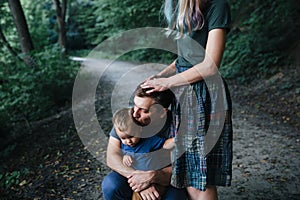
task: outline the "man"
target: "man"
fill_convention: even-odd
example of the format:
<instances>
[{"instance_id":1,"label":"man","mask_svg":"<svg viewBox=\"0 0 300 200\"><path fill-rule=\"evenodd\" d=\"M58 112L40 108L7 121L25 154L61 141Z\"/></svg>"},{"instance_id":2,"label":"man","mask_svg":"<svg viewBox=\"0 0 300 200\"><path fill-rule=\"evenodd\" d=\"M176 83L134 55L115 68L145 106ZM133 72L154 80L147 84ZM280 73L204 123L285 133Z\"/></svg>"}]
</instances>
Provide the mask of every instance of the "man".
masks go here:
<instances>
[{"instance_id":1,"label":"man","mask_svg":"<svg viewBox=\"0 0 300 200\"><path fill-rule=\"evenodd\" d=\"M144 171L135 170L122 164L121 140L116 135L114 128L110 133L109 141L107 151L107 164L113 171L104 178L102 185L102 191L105 200L126 200L132 198L133 191L139 192L143 199L155 200L161 198L165 200L183 200L187 198L185 189L179 189L175 188L170 185L171 171L171 165L158 170ZM135 91L135 95L133 100L134 104L132 115L137 124L143 126L144 130L148 137L157 133L158 134L163 137L171 137L171 115L168 109L174 98L174 94L169 90L161 92L146 93L147 89L142 89L139 85ZM155 186L155 184L166 186L168 186L165 194L162 196ZM160 165L164 165L161 163L157 163Z\"/></svg>"}]
</instances>

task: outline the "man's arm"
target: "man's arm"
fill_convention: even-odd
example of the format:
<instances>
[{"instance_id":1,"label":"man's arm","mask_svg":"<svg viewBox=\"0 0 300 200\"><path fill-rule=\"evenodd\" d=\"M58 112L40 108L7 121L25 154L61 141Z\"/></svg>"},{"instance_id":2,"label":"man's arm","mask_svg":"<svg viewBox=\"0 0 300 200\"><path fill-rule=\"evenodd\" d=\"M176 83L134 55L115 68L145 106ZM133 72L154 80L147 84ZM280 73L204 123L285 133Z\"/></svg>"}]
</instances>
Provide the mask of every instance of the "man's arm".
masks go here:
<instances>
[{"instance_id":1,"label":"man's arm","mask_svg":"<svg viewBox=\"0 0 300 200\"><path fill-rule=\"evenodd\" d=\"M172 166L169 166L162 169L154 171L138 171L138 170L134 172L129 176L126 178L128 178L128 182L133 191L138 192L145 189L146 188L150 186L148 185L154 184L158 184L163 186L167 186L170 185L170 181L172 172Z\"/></svg>"},{"instance_id":2,"label":"man's arm","mask_svg":"<svg viewBox=\"0 0 300 200\"><path fill-rule=\"evenodd\" d=\"M169 166L164 168L160 170L157 170L154 177L153 182L154 183L164 186L169 186L170 184L171 177L172 173L172 167L171 165Z\"/></svg>"},{"instance_id":3,"label":"man's arm","mask_svg":"<svg viewBox=\"0 0 300 200\"><path fill-rule=\"evenodd\" d=\"M123 154L121 148L121 141L116 138L110 135L107 150L107 165L113 170L117 172L123 176L128 178L128 181L133 190L140 191L141 191L149 187L152 183L156 183L156 184L168 186L170 184L171 172L171 166L165 168L160 170L154 171L146 171L134 170L133 168L129 167L123 165Z\"/></svg>"},{"instance_id":4,"label":"man's arm","mask_svg":"<svg viewBox=\"0 0 300 200\"><path fill-rule=\"evenodd\" d=\"M127 177L132 174L135 170L133 168L129 167L123 165L123 155L121 149L121 144L120 140L117 139L111 136L110 135L107 150L107 163L108 167L122 175L122 176Z\"/></svg>"}]
</instances>

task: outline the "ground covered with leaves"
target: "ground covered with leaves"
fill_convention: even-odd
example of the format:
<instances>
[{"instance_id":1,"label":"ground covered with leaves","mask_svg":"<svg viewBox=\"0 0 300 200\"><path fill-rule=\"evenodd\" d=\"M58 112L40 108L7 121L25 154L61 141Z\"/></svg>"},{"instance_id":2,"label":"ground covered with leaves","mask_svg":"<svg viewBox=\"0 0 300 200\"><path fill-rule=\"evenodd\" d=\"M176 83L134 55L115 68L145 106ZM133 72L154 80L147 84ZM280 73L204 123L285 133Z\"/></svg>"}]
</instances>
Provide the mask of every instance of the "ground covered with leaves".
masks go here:
<instances>
[{"instance_id":1,"label":"ground covered with leaves","mask_svg":"<svg viewBox=\"0 0 300 200\"><path fill-rule=\"evenodd\" d=\"M299 171L300 140L299 136L300 120L300 90L299 67L291 67L267 79L261 79L245 84L238 84L233 81L229 81L229 87L231 91L234 105L234 146L233 179L231 188L219 188L219 199L300 199L300 189L298 185L300 176ZM110 171L107 167L92 156L83 145L76 131L72 116L72 111L67 107L64 111L44 123L38 123L29 130L24 129L25 135L9 145L1 154L0 181L0 199L32 199L36 200L53 199L60 199L69 200L74 199L87 200L102 199L101 184L103 177ZM103 128L107 133L111 126L110 119L111 115L104 105L110 105L110 92L112 83L106 83L106 90L97 102L99 106L99 121L107 125Z\"/></svg>"},{"instance_id":2,"label":"ground covered with leaves","mask_svg":"<svg viewBox=\"0 0 300 200\"><path fill-rule=\"evenodd\" d=\"M264 79L259 79L249 83L241 84L236 83L233 81L231 85L231 92L233 96L233 101L237 102L242 106L244 111L251 114L254 119L256 124L260 124L260 120L255 120L265 116L269 119L269 124L265 124L265 126L285 125L290 126L295 129L295 131L299 133L300 121L300 76L299 78L300 70L300 66L290 66L283 69L274 75L268 78ZM262 123L261 126L264 126Z\"/></svg>"}]
</instances>

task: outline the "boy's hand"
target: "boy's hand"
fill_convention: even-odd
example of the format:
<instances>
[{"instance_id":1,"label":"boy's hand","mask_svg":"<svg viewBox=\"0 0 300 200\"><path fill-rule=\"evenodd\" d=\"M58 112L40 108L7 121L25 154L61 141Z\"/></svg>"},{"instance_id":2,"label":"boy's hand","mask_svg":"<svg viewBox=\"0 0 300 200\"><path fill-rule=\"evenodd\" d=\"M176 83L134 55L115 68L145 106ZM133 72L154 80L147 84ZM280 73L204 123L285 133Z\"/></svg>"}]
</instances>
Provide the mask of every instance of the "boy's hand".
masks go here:
<instances>
[{"instance_id":1,"label":"boy's hand","mask_svg":"<svg viewBox=\"0 0 300 200\"><path fill-rule=\"evenodd\" d=\"M175 138L170 138L166 140L163 146L164 149L172 150L175 146Z\"/></svg>"},{"instance_id":2,"label":"boy's hand","mask_svg":"<svg viewBox=\"0 0 300 200\"><path fill-rule=\"evenodd\" d=\"M123 158L123 165L130 167L131 166L133 161L131 157L132 156L126 155L124 155Z\"/></svg>"}]
</instances>

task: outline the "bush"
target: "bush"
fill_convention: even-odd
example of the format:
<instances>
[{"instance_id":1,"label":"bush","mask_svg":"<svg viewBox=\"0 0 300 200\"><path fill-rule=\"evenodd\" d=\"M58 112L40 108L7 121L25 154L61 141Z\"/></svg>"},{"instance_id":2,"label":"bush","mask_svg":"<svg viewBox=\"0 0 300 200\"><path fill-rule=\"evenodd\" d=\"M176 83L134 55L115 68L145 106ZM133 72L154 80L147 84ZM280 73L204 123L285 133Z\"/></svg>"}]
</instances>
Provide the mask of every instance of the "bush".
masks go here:
<instances>
[{"instance_id":1,"label":"bush","mask_svg":"<svg viewBox=\"0 0 300 200\"><path fill-rule=\"evenodd\" d=\"M297 41L297 36L299 32L299 19L298 21L299 7L295 2L291 0L287 1L285 0L271 1L273 0L259 1L257 0L250 3L239 0L230 0L233 16L233 27L231 32L229 35L225 53L224 56L224 66L222 70L224 76L242 81L252 80L253 78L270 76L276 72L283 65L290 63L290 58L288 54L291 47L291 41Z\"/></svg>"},{"instance_id":2,"label":"bush","mask_svg":"<svg viewBox=\"0 0 300 200\"><path fill-rule=\"evenodd\" d=\"M0 96L0 120L8 124L22 120L33 121L50 115L57 111L55 108L62 106L71 101L72 88L75 77L79 66L66 58L61 58L61 53L58 47L54 46L55 47L48 47L42 52L33 52L31 56L32 56L35 62L36 66L31 68L20 62L8 61L3 68L0 68L0 78L1 82L0 87L1 91Z\"/></svg>"},{"instance_id":3,"label":"bush","mask_svg":"<svg viewBox=\"0 0 300 200\"><path fill-rule=\"evenodd\" d=\"M29 172L27 168L25 168L20 171L6 172L2 172L2 169L0 172L0 192L2 188L5 189L9 189L7 188L18 186L16 185L21 185L27 182L25 181L19 182L23 179L22 178L26 176Z\"/></svg>"}]
</instances>

